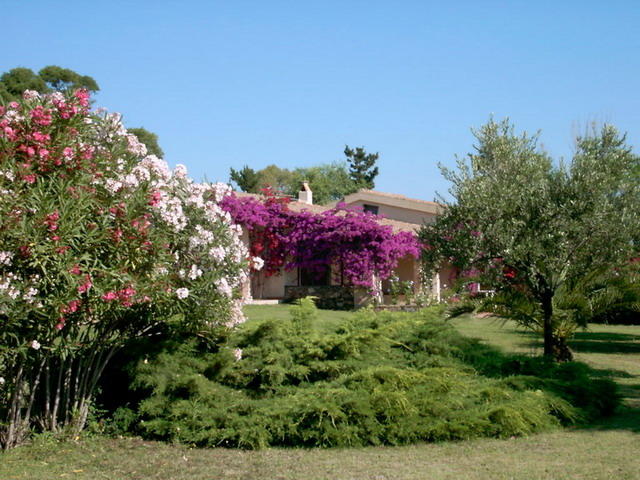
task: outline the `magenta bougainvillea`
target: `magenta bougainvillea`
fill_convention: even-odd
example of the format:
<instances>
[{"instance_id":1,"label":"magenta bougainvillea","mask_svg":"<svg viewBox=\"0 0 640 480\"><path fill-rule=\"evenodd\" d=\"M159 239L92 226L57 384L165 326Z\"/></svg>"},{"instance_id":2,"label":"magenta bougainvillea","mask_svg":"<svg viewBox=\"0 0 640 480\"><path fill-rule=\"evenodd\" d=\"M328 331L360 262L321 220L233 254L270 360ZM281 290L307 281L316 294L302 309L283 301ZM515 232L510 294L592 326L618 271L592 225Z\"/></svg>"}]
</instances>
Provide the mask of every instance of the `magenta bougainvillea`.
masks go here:
<instances>
[{"instance_id":1,"label":"magenta bougainvillea","mask_svg":"<svg viewBox=\"0 0 640 480\"><path fill-rule=\"evenodd\" d=\"M374 286L374 275L381 279L389 278L399 259L408 255L417 257L420 251L418 242L414 235L408 232L394 233L391 226L379 224L380 217L356 208L349 208L342 204L321 213L314 213L308 210L294 211L288 207L288 199L276 196L267 191L263 198L228 196L221 203L222 208L229 212L234 220L249 231L251 254L264 259L264 272L268 275L278 274L283 269L303 268L312 271L324 272L329 265L339 275L342 283L370 288Z\"/></svg>"}]
</instances>

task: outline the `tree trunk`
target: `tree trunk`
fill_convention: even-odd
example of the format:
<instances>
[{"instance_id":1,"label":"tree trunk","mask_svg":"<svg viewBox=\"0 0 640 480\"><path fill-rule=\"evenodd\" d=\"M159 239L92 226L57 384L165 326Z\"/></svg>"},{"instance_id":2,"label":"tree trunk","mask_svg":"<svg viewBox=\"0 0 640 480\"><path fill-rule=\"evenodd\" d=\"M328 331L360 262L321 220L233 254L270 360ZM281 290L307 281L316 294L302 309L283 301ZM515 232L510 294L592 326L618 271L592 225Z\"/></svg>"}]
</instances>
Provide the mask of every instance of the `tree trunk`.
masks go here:
<instances>
[{"instance_id":1,"label":"tree trunk","mask_svg":"<svg viewBox=\"0 0 640 480\"><path fill-rule=\"evenodd\" d=\"M553 340L554 343L553 348L553 353L555 361L562 362L573 361L573 355L571 351L566 342L566 338L553 335Z\"/></svg>"},{"instance_id":2,"label":"tree trunk","mask_svg":"<svg viewBox=\"0 0 640 480\"><path fill-rule=\"evenodd\" d=\"M543 320L544 350L545 357L555 360L554 351L554 340L552 320L553 312L552 299L552 295L548 293L545 293L542 298Z\"/></svg>"},{"instance_id":3,"label":"tree trunk","mask_svg":"<svg viewBox=\"0 0 640 480\"><path fill-rule=\"evenodd\" d=\"M545 294L542 301L543 315L544 354L548 358L557 362L573 361L573 355L566 342L566 338L561 337L554 334L552 319L553 315L552 294Z\"/></svg>"}]
</instances>

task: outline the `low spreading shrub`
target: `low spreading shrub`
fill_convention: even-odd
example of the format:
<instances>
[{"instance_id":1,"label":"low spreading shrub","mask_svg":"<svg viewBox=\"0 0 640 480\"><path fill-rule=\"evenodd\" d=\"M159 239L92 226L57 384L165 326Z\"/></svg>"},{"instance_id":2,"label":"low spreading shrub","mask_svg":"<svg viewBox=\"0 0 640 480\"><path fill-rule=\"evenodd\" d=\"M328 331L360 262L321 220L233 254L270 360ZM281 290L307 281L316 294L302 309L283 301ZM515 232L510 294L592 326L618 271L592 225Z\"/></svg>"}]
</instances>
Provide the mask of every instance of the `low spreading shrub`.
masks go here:
<instances>
[{"instance_id":1,"label":"low spreading shrub","mask_svg":"<svg viewBox=\"0 0 640 480\"><path fill-rule=\"evenodd\" d=\"M413 314L366 311L327 326L314 319L315 309L309 300L293 308L291 320L249 321L213 350L204 341L175 337L154 343L155 351L144 348L145 356L129 364L133 393L139 401L118 408L111 427L152 438L204 446L255 448L271 446L355 446L466 439L476 437L505 437L529 434L610 411L617 399L614 383L591 381L588 369L578 364L566 364L547 370L535 360L506 356L458 334L451 326L442 321L439 310L427 309Z\"/></svg>"}]
</instances>

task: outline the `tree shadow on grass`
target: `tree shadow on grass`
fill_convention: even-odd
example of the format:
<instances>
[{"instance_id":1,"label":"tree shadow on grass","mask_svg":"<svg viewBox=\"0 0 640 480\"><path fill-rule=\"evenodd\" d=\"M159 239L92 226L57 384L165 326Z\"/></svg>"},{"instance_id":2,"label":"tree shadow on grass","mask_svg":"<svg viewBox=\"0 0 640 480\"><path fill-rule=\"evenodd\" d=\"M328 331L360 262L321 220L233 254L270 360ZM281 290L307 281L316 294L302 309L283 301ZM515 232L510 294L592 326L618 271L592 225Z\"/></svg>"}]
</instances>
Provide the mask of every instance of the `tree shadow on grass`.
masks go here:
<instances>
[{"instance_id":1,"label":"tree shadow on grass","mask_svg":"<svg viewBox=\"0 0 640 480\"><path fill-rule=\"evenodd\" d=\"M573 351L578 353L629 354L635 354L640 355L640 335L619 333L594 332L584 331L575 333L573 338L568 343L570 347ZM537 349L543 347L542 339L538 333L527 331L517 331L516 333L523 341L516 346L523 348Z\"/></svg>"},{"instance_id":2,"label":"tree shadow on grass","mask_svg":"<svg viewBox=\"0 0 640 480\"><path fill-rule=\"evenodd\" d=\"M598 431L615 430L625 430L640 434L640 383L630 384L619 384L619 392L625 401L612 416L604 417L589 423L578 426L582 430L594 430ZM636 379L640 380L636 375Z\"/></svg>"},{"instance_id":3,"label":"tree shadow on grass","mask_svg":"<svg viewBox=\"0 0 640 480\"><path fill-rule=\"evenodd\" d=\"M595 406L602 411L608 410L607 415L599 417L595 416L573 427L582 430L625 430L640 434L640 375L635 375L633 371L617 368L616 359L625 358L625 363L637 356L640 365L640 335L586 331L578 332L570 344L573 351L578 354L611 354L611 362L599 361L598 368L580 361L571 363L582 366L575 370L568 364L546 364L540 355L524 355L505 352L496 347L484 343L471 348L467 353L469 362L483 374L496 377L507 377L511 375L531 375L552 380L559 381L563 396L569 394L574 405L584 404L588 409ZM542 341L539 335L533 332L519 330L513 332L518 338L516 348L528 349L532 352L541 353ZM617 397L614 390L599 390L589 391L589 384L598 380L611 381L617 385L618 395L622 401L616 409L600 408L596 405L614 405L618 402L606 396ZM574 380L579 382L572 385L561 385ZM592 394L599 394L602 398L595 398ZM563 374L564 365L568 368Z\"/></svg>"},{"instance_id":4,"label":"tree shadow on grass","mask_svg":"<svg viewBox=\"0 0 640 480\"><path fill-rule=\"evenodd\" d=\"M579 429L596 430L628 430L633 432L640 433L640 375L635 375L626 370L611 368L592 368L593 377L610 378L618 385L618 390L623 402L614 415L598 419L590 423L581 425ZM569 344L574 353L583 354L638 355L638 360L640 364L640 335L610 332L598 332L583 331L577 332ZM518 331L518 335L524 342L519 344L520 347L535 349L542 347L542 342L539 336L534 332Z\"/></svg>"},{"instance_id":5,"label":"tree shadow on grass","mask_svg":"<svg viewBox=\"0 0 640 480\"><path fill-rule=\"evenodd\" d=\"M619 353L640 354L640 335L625 334L621 333L583 332L577 332L574 337L569 343L570 347L574 350L581 353Z\"/></svg>"}]
</instances>

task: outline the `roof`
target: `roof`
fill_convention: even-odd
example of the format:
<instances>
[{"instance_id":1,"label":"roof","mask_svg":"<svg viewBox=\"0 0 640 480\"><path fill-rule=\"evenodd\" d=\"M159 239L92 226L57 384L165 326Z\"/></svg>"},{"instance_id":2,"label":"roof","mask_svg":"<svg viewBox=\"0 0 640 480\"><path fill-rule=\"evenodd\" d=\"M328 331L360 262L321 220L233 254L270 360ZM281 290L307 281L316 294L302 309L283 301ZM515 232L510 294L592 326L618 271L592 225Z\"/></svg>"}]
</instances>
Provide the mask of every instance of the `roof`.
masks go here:
<instances>
[{"instance_id":1,"label":"roof","mask_svg":"<svg viewBox=\"0 0 640 480\"><path fill-rule=\"evenodd\" d=\"M370 190L362 189L354 193L344 197L343 202L349 204L359 201L365 201L403 208L431 214L438 214L442 213L443 205L434 202L410 198L400 194L395 194ZM337 203L336 201L332 206Z\"/></svg>"},{"instance_id":2,"label":"roof","mask_svg":"<svg viewBox=\"0 0 640 480\"><path fill-rule=\"evenodd\" d=\"M415 233L422 226L418 224L409 223L382 217L378 217L378 223L382 225L387 225L393 227L394 232L406 232ZM322 213L335 207L336 203L325 205L317 205L291 200L287 207L294 211L301 211L305 210L317 214ZM260 194L241 192L235 192L235 195L239 197L252 197L258 199L262 199L265 197Z\"/></svg>"},{"instance_id":3,"label":"roof","mask_svg":"<svg viewBox=\"0 0 640 480\"><path fill-rule=\"evenodd\" d=\"M290 197L287 198L290 198L290 202L287 204L290 209L294 211L301 211L306 210L313 213L321 213L330 209L334 207L329 206L317 205L313 204L309 204L302 202L297 201ZM251 197L260 200L265 198L265 196L261 194L241 192L234 192L237 197Z\"/></svg>"}]
</instances>

